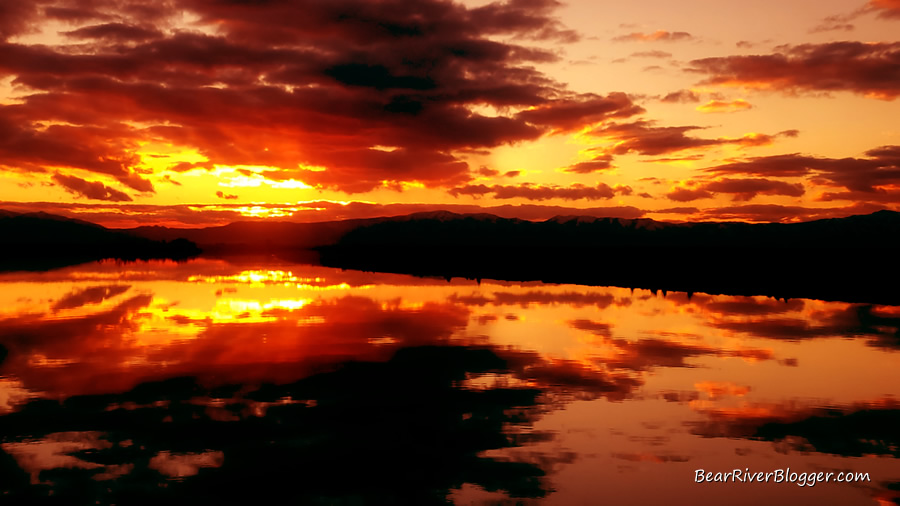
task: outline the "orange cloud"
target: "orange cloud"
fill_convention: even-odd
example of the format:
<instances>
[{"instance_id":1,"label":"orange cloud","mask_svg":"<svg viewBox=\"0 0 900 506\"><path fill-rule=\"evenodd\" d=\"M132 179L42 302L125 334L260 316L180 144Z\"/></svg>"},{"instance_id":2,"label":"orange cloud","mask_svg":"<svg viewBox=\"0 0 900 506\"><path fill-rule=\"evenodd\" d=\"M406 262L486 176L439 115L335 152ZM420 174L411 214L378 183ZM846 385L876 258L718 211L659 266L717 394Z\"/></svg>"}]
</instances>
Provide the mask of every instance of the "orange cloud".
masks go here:
<instances>
[{"instance_id":1,"label":"orange cloud","mask_svg":"<svg viewBox=\"0 0 900 506\"><path fill-rule=\"evenodd\" d=\"M748 102L742 99L735 99L737 100L728 101L712 100L696 108L698 111L706 113L728 113L751 109L753 106Z\"/></svg>"},{"instance_id":2,"label":"orange cloud","mask_svg":"<svg viewBox=\"0 0 900 506\"><path fill-rule=\"evenodd\" d=\"M353 193L414 182L429 188L458 186L474 179L463 151L483 150L577 129L610 118L622 118L644 111L622 92L605 96L575 93L536 69L536 64L559 60L555 52L513 42L532 41L573 42L579 37L552 16L558 2L550 0L497 3L471 8L438 0L424 0L405 7L357 0L337 4L260 2L241 4L181 0L150 6L132 2L49 0L37 6L4 6L0 12L0 76L29 91L17 104L0 106L0 171L39 172L74 169L110 176L137 192L153 192L153 177L141 163L140 146L149 142L186 147L207 160L153 170L250 165L272 167L264 176L272 181L295 180L312 186ZM65 40L59 45L32 44L10 38L43 27L52 22L64 22L76 28L62 33ZM108 200L122 195L81 184L81 196ZM164 31L153 27L180 26L183 12L195 19L195 30ZM498 115L475 113L477 107L491 107Z\"/></svg>"},{"instance_id":3,"label":"orange cloud","mask_svg":"<svg viewBox=\"0 0 900 506\"><path fill-rule=\"evenodd\" d=\"M868 6L871 8L879 11L879 16L886 18L900 18L900 0L869 0Z\"/></svg>"},{"instance_id":4,"label":"orange cloud","mask_svg":"<svg viewBox=\"0 0 900 506\"><path fill-rule=\"evenodd\" d=\"M777 135L750 133L738 138L717 138L713 139L688 136L687 132L703 128L698 126L657 127L652 121L638 120L630 123L607 123L587 131L588 136L614 142L611 147L605 148L593 148L605 154L622 155L630 153L636 153L644 155L661 155L694 149L699 149L731 144L749 147L771 144Z\"/></svg>"},{"instance_id":5,"label":"orange cloud","mask_svg":"<svg viewBox=\"0 0 900 506\"><path fill-rule=\"evenodd\" d=\"M708 168L704 171L717 175L750 175L764 177L786 177L809 176L821 184L844 187L852 191L875 193L877 188L888 185L900 185L900 146L883 146L867 151L864 158L844 158L840 159L815 157L797 154L790 154L750 158L744 161L739 161ZM785 131L781 135L790 135L792 131Z\"/></svg>"},{"instance_id":6,"label":"orange cloud","mask_svg":"<svg viewBox=\"0 0 900 506\"><path fill-rule=\"evenodd\" d=\"M491 194L496 199L522 198L539 201L557 198L567 200L578 200L582 199L591 200L609 199L618 194L631 194L632 188L625 186L612 187L603 183L599 183L593 187L577 183L567 187L562 187L554 185L535 185L526 183L517 186L507 185L494 185L489 187L485 185L471 185L450 189L449 193L456 197L463 195L481 196Z\"/></svg>"},{"instance_id":7,"label":"orange cloud","mask_svg":"<svg viewBox=\"0 0 900 506\"><path fill-rule=\"evenodd\" d=\"M669 199L681 202L690 201L703 198L710 198L715 194L723 193L733 195L733 199L737 201L745 201L750 200L758 195L781 195L797 197L801 196L806 192L802 183L791 183L775 180L755 178L737 179L724 178L719 180L703 183L695 188L678 188L666 195Z\"/></svg>"},{"instance_id":8,"label":"orange cloud","mask_svg":"<svg viewBox=\"0 0 900 506\"><path fill-rule=\"evenodd\" d=\"M618 36L611 39L615 42L642 42L663 41L667 42L691 40L694 38L690 33L680 31L672 32L664 30L658 30L652 33L634 32L624 35Z\"/></svg>"},{"instance_id":9,"label":"orange cloud","mask_svg":"<svg viewBox=\"0 0 900 506\"><path fill-rule=\"evenodd\" d=\"M687 71L710 76L701 83L708 85L735 86L770 89L787 92L808 91L847 91L879 99L892 100L900 94L900 42L872 43L843 41L821 44L806 44L795 46L780 46L777 52L766 55L740 55L700 59L692 61Z\"/></svg>"}]
</instances>

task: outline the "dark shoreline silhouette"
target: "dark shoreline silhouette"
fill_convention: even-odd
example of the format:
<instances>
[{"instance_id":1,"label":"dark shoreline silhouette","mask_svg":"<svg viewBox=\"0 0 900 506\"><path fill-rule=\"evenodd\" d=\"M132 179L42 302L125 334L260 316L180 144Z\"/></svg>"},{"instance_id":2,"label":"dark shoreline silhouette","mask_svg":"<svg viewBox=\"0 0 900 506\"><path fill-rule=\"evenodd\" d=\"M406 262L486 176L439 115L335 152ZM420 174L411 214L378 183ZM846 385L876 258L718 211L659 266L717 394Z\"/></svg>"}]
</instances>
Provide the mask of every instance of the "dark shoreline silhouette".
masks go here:
<instances>
[{"instance_id":1,"label":"dark shoreline silhouette","mask_svg":"<svg viewBox=\"0 0 900 506\"><path fill-rule=\"evenodd\" d=\"M463 216L444 213L401 221L386 221L351 230L335 244L317 248L323 266L430 276L581 284L732 295L766 295L781 298L806 298L900 305L897 270L892 267L900 256L900 213L883 211L869 215L793 224L708 223L669 224L646 220L604 219L565 216L539 223L482 216Z\"/></svg>"},{"instance_id":2,"label":"dark shoreline silhouette","mask_svg":"<svg viewBox=\"0 0 900 506\"><path fill-rule=\"evenodd\" d=\"M87 222L44 213L17 214L4 211L0 216L0 272L17 270L42 271L104 259L115 259L127 261L157 259L182 260L199 255L201 251L194 243L183 238L161 241L138 237Z\"/></svg>"},{"instance_id":3,"label":"dark shoreline silhouette","mask_svg":"<svg viewBox=\"0 0 900 506\"><path fill-rule=\"evenodd\" d=\"M733 295L762 295L780 298L803 298L900 305L900 273L891 267L900 256L900 213L885 211L864 215L791 224L705 223L666 223L648 219L597 218L580 216L558 217L538 223L483 214L463 215L443 211L402 216L313 223L275 222L241 222L198 229L180 229L154 226L115 231L87 222L40 213L22 215L6 212L0 213L0 270L43 270L107 258L134 260L157 258L185 259L200 254L222 256L268 253L282 259L337 268L399 273L433 277L533 281Z\"/></svg>"}]
</instances>

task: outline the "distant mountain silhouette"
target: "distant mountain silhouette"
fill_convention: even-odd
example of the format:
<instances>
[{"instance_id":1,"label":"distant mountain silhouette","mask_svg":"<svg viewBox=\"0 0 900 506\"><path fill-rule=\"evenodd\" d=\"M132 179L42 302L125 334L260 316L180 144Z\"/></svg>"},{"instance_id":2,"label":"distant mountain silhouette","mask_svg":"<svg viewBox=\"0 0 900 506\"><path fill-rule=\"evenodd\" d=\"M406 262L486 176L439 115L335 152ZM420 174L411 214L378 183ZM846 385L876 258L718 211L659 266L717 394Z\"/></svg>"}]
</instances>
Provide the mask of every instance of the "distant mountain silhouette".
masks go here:
<instances>
[{"instance_id":1,"label":"distant mountain silhouette","mask_svg":"<svg viewBox=\"0 0 900 506\"><path fill-rule=\"evenodd\" d=\"M819 299L900 304L900 296L894 288L900 280L900 273L892 267L900 256L900 212L880 211L872 214L791 224L752 224L740 222L665 223L649 219L598 218L583 216L560 216L541 222L503 218L488 214L456 214L445 210L392 217L309 223L280 221L238 222L223 226L194 229L152 226L114 232L92 224L39 213L45 228L55 221L63 228L79 225L93 234L116 234L114 243L126 236L166 244L183 238L209 254L264 253L335 267L430 276L604 285L657 290ZM79 238L94 237L77 232L68 231ZM17 221L33 215L14 215ZM11 217L0 213L0 223Z\"/></svg>"},{"instance_id":2,"label":"distant mountain silhouette","mask_svg":"<svg viewBox=\"0 0 900 506\"><path fill-rule=\"evenodd\" d=\"M180 237L167 241L159 241L138 237L118 231L114 231L93 223L40 212L20 214L0 209L0 271L15 270L43 270L95 260L110 258L129 260L159 258L182 259L201 253L194 243Z\"/></svg>"},{"instance_id":3,"label":"distant mountain silhouette","mask_svg":"<svg viewBox=\"0 0 900 506\"><path fill-rule=\"evenodd\" d=\"M355 228L365 225L376 223L384 219L371 219L305 223L280 221L268 222L237 222L222 226L202 228L170 228L158 226L146 226L122 231L134 236L155 240L169 241L179 238L185 238L195 243L207 253L233 252L271 252L313 248L336 243L343 235Z\"/></svg>"},{"instance_id":4,"label":"distant mountain silhouette","mask_svg":"<svg viewBox=\"0 0 900 506\"><path fill-rule=\"evenodd\" d=\"M569 216L534 222L481 215L423 214L378 222L350 230L333 245L319 247L323 266L435 276L522 281L534 280L681 291L891 303L898 303L896 258L900 258L900 212L880 211L875 214L792 224L703 223L670 224L647 219L598 218Z\"/></svg>"}]
</instances>

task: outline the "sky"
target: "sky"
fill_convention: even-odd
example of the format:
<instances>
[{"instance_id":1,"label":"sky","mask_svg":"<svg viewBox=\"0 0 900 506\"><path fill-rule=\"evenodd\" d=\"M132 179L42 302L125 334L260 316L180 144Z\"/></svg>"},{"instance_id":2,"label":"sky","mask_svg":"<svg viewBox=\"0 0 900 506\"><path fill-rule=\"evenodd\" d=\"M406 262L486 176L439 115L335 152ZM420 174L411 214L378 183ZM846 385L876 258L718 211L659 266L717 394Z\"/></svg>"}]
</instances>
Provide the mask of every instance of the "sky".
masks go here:
<instances>
[{"instance_id":1,"label":"sky","mask_svg":"<svg viewBox=\"0 0 900 506\"><path fill-rule=\"evenodd\" d=\"M441 0L158 0L40 0L25 2L0 1L0 208L16 212L46 211L117 227L152 225L199 227L250 219L310 221L397 215L442 209L541 220L561 215L659 219L663 221L731 220L757 222L790 222L900 209L900 0L754 1L708 0L611 2L532 0L446 2Z\"/></svg>"}]
</instances>

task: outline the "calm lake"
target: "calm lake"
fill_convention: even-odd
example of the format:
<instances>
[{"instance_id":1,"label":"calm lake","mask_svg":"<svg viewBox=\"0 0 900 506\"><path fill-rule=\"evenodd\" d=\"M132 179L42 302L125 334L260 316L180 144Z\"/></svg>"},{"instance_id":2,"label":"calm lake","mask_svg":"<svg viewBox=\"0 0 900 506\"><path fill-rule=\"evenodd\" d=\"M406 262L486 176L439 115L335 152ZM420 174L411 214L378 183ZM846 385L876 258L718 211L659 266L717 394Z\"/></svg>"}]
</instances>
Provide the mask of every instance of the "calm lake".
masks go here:
<instances>
[{"instance_id":1,"label":"calm lake","mask_svg":"<svg viewBox=\"0 0 900 506\"><path fill-rule=\"evenodd\" d=\"M267 259L222 260L201 258L186 262L95 263L39 273L0 273L0 495L0 503L95 504L285 504L660 504L894 504L900 495L900 307L803 300L656 292L607 287L438 279L340 270ZM716 474L741 470L741 476L785 472L784 481L696 482L699 469ZM854 483L834 482L840 472L868 474ZM833 482L790 483L819 472Z\"/></svg>"}]
</instances>

